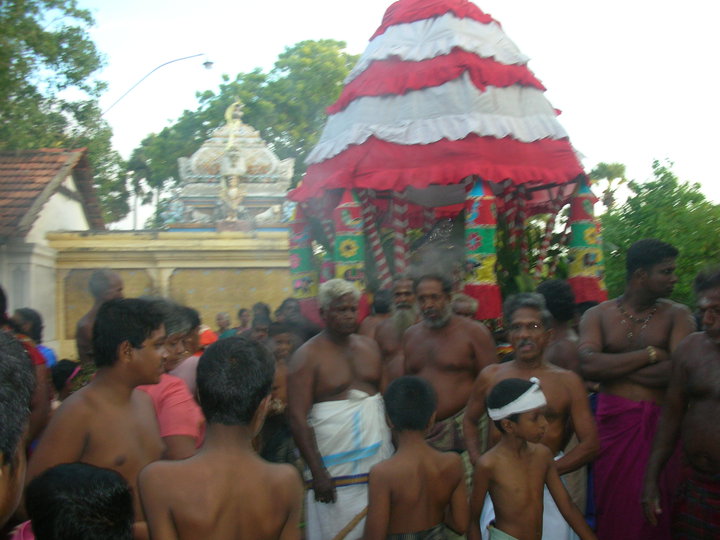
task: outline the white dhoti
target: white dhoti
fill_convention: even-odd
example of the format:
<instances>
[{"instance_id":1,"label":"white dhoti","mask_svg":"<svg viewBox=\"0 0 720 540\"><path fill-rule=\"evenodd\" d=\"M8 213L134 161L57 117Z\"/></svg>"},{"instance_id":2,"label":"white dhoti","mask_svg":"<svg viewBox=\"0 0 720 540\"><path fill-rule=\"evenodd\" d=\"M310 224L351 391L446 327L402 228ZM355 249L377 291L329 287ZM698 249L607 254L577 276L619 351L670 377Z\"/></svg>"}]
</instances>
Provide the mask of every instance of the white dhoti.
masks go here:
<instances>
[{"instance_id":1,"label":"white dhoti","mask_svg":"<svg viewBox=\"0 0 720 540\"><path fill-rule=\"evenodd\" d=\"M543 497L543 525L542 540L579 540L579 538L563 517L547 487L545 485ZM489 534L488 528L495 518L495 514L493 505L489 495L486 495L480 519L480 527L482 540L488 540L492 538ZM554 458L557 460L564 454L561 453Z\"/></svg>"},{"instance_id":2,"label":"white dhoti","mask_svg":"<svg viewBox=\"0 0 720 540\"><path fill-rule=\"evenodd\" d=\"M313 489L308 490L307 497L306 539L311 540L330 540L366 508L368 501L367 475L373 465L388 458L392 453L391 435L386 422L383 402L380 393L373 396L358 390L351 390L346 400L322 402L314 404L308 417L308 423L313 428L318 448L326 468L336 483L336 502L329 504L315 501ZM366 520L362 519L345 538L350 540L361 538ZM306 470L306 480L311 478L310 472Z\"/></svg>"}]
</instances>

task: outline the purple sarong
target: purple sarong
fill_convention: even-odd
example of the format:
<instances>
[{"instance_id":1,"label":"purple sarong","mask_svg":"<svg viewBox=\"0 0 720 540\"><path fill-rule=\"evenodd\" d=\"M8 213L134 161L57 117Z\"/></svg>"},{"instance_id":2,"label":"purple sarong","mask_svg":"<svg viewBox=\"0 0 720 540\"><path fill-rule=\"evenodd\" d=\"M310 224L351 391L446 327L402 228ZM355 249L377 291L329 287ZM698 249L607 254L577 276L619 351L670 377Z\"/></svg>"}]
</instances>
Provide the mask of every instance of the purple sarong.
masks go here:
<instances>
[{"instance_id":1,"label":"purple sarong","mask_svg":"<svg viewBox=\"0 0 720 540\"><path fill-rule=\"evenodd\" d=\"M670 524L673 498L679 482L680 463L677 450L667 464L660 478L659 488L662 512L658 517L658 526L652 526L645 520L641 502L642 484L661 408L652 402L638 402L602 392L599 396L596 416L600 441L600 453L594 464L594 487L597 517L597 535L600 540L671 540Z\"/></svg>"}]
</instances>

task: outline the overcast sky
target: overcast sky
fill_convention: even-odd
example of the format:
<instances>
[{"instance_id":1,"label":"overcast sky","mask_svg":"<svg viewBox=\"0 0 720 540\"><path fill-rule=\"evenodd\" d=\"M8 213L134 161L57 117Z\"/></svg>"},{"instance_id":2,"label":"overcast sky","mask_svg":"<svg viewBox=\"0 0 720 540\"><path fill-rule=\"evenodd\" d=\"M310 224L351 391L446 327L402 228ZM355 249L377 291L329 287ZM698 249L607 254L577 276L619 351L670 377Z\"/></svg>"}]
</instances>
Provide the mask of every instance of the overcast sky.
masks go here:
<instances>
[{"instance_id":1,"label":"overcast sky","mask_svg":"<svg viewBox=\"0 0 720 540\"><path fill-rule=\"evenodd\" d=\"M575 147L586 157L584 164L588 171L599 161L626 163L629 177L642 181L650 177L653 158L674 160L676 173L684 180L699 182L705 195L720 203L720 183L716 179L718 168L720 117L718 106L720 34L717 29L720 4L705 0L688 0L682 3L663 0L579 0L489 0L475 3L501 23L507 35L531 58L529 67L548 89L547 98L563 113L560 118ZM203 57L162 67L119 103L105 116L115 131L114 145L126 158L147 134L161 130L187 109L196 109L195 92L218 87L222 73L232 75L258 67L268 71L284 48L306 39L331 38L346 41L350 53L361 53L391 2L387 0L283 0L267 1L173 0L78 0L81 6L91 9L98 23L91 33L108 64L99 77L110 85L100 104L107 107L150 70L169 60L202 52L215 63L213 70L202 69Z\"/></svg>"}]
</instances>

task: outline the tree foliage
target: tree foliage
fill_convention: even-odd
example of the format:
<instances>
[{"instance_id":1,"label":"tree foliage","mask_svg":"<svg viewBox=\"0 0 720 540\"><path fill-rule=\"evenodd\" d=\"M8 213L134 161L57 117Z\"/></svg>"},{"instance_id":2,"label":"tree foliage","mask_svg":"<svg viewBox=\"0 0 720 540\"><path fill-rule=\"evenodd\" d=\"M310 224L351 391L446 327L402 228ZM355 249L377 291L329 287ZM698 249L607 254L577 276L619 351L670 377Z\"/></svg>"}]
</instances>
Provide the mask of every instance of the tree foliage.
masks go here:
<instances>
[{"instance_id":1,"label":"tree foliage","mask_svg":"<svg viewBox=\"0 0 720 540\"><path fill-rule=\"evenodd\" d=\"M111 127L102 119L97 100L106 85L93 77L103 64L102 58L86 29L94 23L89 11L78 8L77 0L3 0L0 4L0 150L31 149L47 147L88 148L88 155L94 170L95 180L106 218L111 221L121 217L128 212L127 193L122 175L122 163L118 154L111 149Z\"/></svg>"},{"instance_id":2,"label":"tree foliage","mask_svg":"<svg viewBox=\"0 0 720 540\"><path fill-rule=\"evenodd\" d=\"M128 167L136 179L144 179L148 185L157 190L173 186L179 179L177 158L191 156L215 129L223 124L226 109L238 99L244 104L243 121L259 130L264 140L270 144L280 159L291 157L296 159L295 181L305 172L304 160L318 139L326 118L325 108L336 100L342 88L342 82L358 58L344 52L345 42L329 40L303 41L285 49L268 74L257 69L248 73L239 73L232 79L226 75L217 92L207 91L198 94L199 106L196 111L186 110L175 123L156 134L149 134L133 152Z\"/></svg>"},{"instance_id":3,"label":"tree foliage","mask_svg":"<svg viewBox=\"0 0 720 540\"><path fill-rule=\"evenodd\" d=\"M672 171L672 162L654 161L653 166L653 179L644 183L631 181L628 185L633 194L625 204L602 215L603 236L606 270L606 281L611 297L621 294L625 285L625 255L630 245L642 238L656 238L672 244L681 251L677 261L679 281L672 296L676 301L692 304L692 281L697 272L706 265L720 262L720 242L717 237L720 230L720 206L709 202L700 191L699 185L681 182Z\"/></svg>"},{"instance_id":4,"label":"tree foliage","mask_svg":"<svg viewBox=\"0 0 720 540\"><path fill-rule=\"evenodd\" d=\"M602 202L607 208L611 208L615 202L615 193L618 188L627 182L625 165L620 163L610 163L600 162L589 174L591 180L596 181L603 180L607 183L603 193Z\"/></svg>"}]
</instances>

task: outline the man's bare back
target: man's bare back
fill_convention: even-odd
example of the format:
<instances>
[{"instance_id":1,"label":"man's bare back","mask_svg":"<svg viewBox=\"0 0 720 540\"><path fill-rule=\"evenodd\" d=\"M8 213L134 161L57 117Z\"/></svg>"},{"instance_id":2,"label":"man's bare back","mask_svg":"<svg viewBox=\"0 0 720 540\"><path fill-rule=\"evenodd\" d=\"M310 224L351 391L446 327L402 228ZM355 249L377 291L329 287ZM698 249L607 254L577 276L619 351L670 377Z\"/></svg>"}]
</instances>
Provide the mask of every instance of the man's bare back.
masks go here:
<instances>
[{"instance_id":1,"label":"man's bare back","mask_svg":"<svg viewBox=\"0 0 720 540\"><path fill-rule=\"evenodd\" d=\"M694 329L694 322L687 308L670 300L659 298L653 307L643 312L642 317L631 314L620 299L607 301L587 311L581 321L580 330L581 335L580 350L584 356L582 368L587 379L601 381L600 391L635 401L652 401L661 405L668 382L670 371L669 355L679 342ZM653 348L654 354L650 352L649 346Z\"/></svg>"},{"instance_id":2,"label":"man's bare back","mask_svg":"<svg viewBox=\"0 0 720 540\"><path fill-rule=\"evenodd\" d=\"M110 400L105 392L100 391L91 383L65 400L53 417L30 461L28 469L28 481L45 470L57 464L77 461L115 470L123 476L133 489L136 521L143 521L143 514L137 493L137 480L140 470L148 464L159 459L164 449L159 433L154 411L150 398L142 392L135 390L127 402Z\"/></svg>"},{"instance_id":3,"label":"man's bare back","mask_svg":"<svg viewBox=\"0 0 720 540\"><path fill-rule=\"evenodd\" d=\"M437 414L438 420L443 420L456 414L464 408L470 395L474 381L481 369L496 361L494 344L488 330L481 324L453 314L447 325L441 328L428 328L423 321L413 326L404 334L405 373L421 376L431 382L438 396L438 405Z\"/></svg>"},{"instance_id":4,"label":"man's bare back","mask_svg":"<svg viewBox=\"0 0 720 540\"><path fill-rule=\"evenodd\" d=\"M543 391L547 400L545 415L547 426L543 437L540 442L549 448L554 457L565 447L574 429L581 443L570 452L558 460L557 465L560 475L572 471L590 461L597 451L598 445L597 432L588 403L583 383L579 376L570 371L545 362L534 368L528 368L518 364L517 359L506 363L488 366L481 372L469 401L464 424L475 424L486 412L485 400L490 390L502 380L513 378L528 380L532 377L537 377L541 382ZM479 437L468 437L466 428L466 441L471 459L474 463L480 457ZM490 447L498 440L500 433L491 424Z\"/></svg>"},{"instance_id":5,"label":"man's bare back","mask_svg":"<svg viewBox=\"0 0 720 540\"><path fill-rule=\"evenodd\" d=\"M260 540L300 540L299 522L302 496L302 485L297 470L291 466L269 464L249 451L244 452L203 449L196 455L184 461L161 461L148 466L141 475L140 480L144 504L148 512L148 520L154 539L219 540L249 538Z\"/></svg>"}]
</instances>

